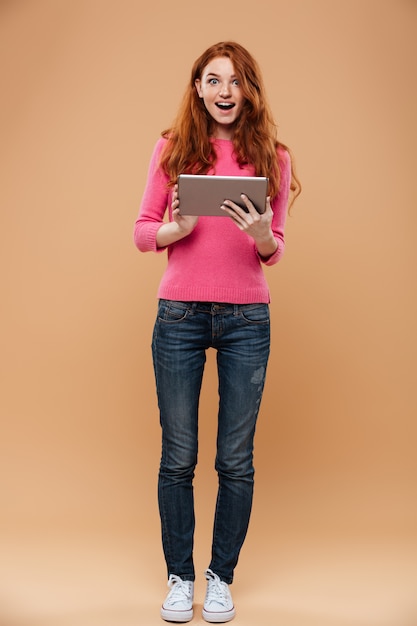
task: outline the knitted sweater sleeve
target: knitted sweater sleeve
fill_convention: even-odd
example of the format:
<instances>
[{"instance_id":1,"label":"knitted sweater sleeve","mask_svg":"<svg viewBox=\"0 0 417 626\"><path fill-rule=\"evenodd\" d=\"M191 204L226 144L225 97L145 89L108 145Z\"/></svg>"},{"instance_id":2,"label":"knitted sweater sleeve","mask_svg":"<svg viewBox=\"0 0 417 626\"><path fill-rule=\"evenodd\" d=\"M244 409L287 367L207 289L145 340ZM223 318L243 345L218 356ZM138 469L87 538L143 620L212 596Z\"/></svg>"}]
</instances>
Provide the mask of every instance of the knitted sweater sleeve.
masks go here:
<instances>
[{"instance_id":1,"label":"knitted sweater sleeve","mask_svg":"<svg viewBox=\"0 0 417 626\"><path fill-rule=\"evenodd\" d=\"M159 165L160 155L166 140L161 137L156 144L150 162L147 179L138 217L135 223L133 239L136 246L140 251L145 252L151 251L156 252L161 252L166 248L158 248L156 241L156 235L163 222L171 194L168 189L168 176L164 173Z\"/></svg>"},{"instance_id":2,"label":"knitted sweater sleeve","mask_svg":"<svg viewBox=\"0 0 417 626\"><path fill-rule=\"evenodd\" d=\"M278 156L281 176L280 185L280 190L277 196L272 200L271 205L273 212L273 217L271 226L274 237L277 243L277 249L270 257L263 257L258 254L260 261L268 266L274 265L280 260L283 255L285 247L284 231L287 213L290 187L291 177L291 164L290 157L287 151L283 149L278 149Z\"/></svg>"}]
</instances>

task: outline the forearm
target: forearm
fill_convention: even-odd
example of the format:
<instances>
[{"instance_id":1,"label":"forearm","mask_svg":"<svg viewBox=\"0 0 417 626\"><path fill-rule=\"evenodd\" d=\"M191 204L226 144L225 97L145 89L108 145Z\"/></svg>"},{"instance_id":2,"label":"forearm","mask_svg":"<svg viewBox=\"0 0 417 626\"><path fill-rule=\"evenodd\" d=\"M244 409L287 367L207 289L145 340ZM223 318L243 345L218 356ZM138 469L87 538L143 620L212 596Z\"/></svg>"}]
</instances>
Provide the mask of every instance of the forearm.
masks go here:
<instances>
[{"instance_id":1,"label":"forearm","mask_svg":"<svg viewBox=\"0 0 417 626\"><path fill-rule=\"evenodd\" d=\"M181 230L176 222L170 222L161 225L157 232L156 237L156 241L158 248L163 248L168 246L185 237L188 233Z\"/></svg>"}]
</instances>

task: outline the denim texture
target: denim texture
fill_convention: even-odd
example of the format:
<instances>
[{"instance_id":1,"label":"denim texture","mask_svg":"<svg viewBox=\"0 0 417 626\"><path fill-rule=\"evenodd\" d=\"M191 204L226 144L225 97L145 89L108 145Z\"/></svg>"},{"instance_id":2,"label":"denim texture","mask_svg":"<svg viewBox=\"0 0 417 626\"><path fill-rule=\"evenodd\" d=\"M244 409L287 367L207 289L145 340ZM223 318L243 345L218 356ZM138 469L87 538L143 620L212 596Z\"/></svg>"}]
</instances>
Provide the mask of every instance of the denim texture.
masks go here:
<instances>
[{"instance_id":1,"label":"denim texture","mask_svg":"<svg viewBox=\"0 0 417 626\"><path fill-rule=\"evenodd\" d=\"M256 423L263 391L270 348L270 329L269 308L267 304L230 304L160 300L152 340L152 350L162 433L162 451L158 482L158 501L161 520L162 542L168 573L177 575L186 580L194 580L193 546L195 523L193 489L193 481L198 453L198 406L207 349L214 348L217 352L219 407L215 467L218 474L218 490L214 522L211 560L209 568L229 585L233 580L233 575L248 528L252 505L254 480L253 449Z\"/></svg>"}]
</instances>

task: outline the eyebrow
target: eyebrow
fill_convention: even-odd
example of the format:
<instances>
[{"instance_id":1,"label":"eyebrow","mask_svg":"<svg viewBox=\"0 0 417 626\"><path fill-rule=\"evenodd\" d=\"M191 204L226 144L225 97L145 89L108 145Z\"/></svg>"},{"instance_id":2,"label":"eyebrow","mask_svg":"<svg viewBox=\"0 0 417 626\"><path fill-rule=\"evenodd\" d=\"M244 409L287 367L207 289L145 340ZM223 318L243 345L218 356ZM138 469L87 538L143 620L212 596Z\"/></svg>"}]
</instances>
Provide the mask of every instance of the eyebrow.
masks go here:
<instances>
[{"instance_id":1,"label":"eyebrow","mask_svg":"<svg viewBox=\"0 0 417 626\"><path fill-rule=\"evenodd\" d=\"M211 77L220 78L220 75L217 74L213 72L209 72L211 73L207 74L207 77ZM234 79L238 77L236 75L232 75L230 78Z\"/></svg>"}]
</instances>

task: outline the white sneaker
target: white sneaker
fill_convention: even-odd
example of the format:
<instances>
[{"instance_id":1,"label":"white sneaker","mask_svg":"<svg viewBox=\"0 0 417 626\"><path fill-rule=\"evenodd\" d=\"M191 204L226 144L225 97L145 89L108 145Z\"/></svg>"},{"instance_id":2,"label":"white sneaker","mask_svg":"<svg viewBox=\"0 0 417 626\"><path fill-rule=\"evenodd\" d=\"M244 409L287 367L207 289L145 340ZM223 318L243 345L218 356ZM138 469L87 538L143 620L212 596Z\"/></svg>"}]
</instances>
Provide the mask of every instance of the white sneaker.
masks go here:
<instances>
[{"instance_id":1,"label":"white sneaker","mask_svg":"<svg viewBox=\"0 0 417 626\"><path fill-rule=\"evenodd\" d=\"M235 615L235 610L228 584L220 580L219 576L215 574L212 570L208 569L205 573L207 581L207 590L202 613L203 617L207 622L214 623L220 623L229 621L233 619Z\"/></svg>"},{"instance_id":2,"label":"white sneaker","mask_svg":"<svg viewBox=\"0 0 417 626\"><path fill-rule=\"evenodd\" d=\"M194 585L193 581L184 581L178 576L171 574L168 581L168 586L170 590L161 608L161 616L164 620L174 622L187 622L193 619L193 607Z\"/></svg>"}]
</instances>

